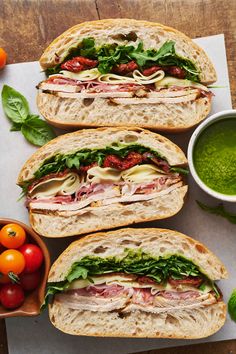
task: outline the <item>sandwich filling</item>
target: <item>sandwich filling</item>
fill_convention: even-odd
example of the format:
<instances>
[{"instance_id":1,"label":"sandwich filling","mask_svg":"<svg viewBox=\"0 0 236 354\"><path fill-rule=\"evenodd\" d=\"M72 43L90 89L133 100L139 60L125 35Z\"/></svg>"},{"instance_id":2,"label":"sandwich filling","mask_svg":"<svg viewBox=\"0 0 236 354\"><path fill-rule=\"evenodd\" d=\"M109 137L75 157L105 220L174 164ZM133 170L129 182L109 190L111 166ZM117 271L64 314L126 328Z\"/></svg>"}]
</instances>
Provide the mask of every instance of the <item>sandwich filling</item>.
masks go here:
<instances>
[{"instance_id":1,"label":"sandwich filling","mask_svg":"<svg viewBox=\"0 0 236 354\"><path fill-rule=\"evenodd\" d=\"M212 94L207 87L199 83L199 72L195 65L192 61L177 54L175 48L175 42L170 40L167 41L157 50L153 48L145 50L142 42L137 43L138 39L135 33L132 33L131 40L132 45L121 45L119 40L114 40L113 44L96 45L94 38L85 38L80 42L76 48L71 48L66 56L62 58L55 53L57 65L46 70L46 74L49 75L48 79L39 84L38 88L44 92L50 93L59 97L70 98L92 99L97 98L105 98L109 99L111 104L135 104L152 103L156 104L165 103L184 103L193 101L205 96L210 101ZM84 104L91 104L87 99ZM126 38L125 43L128 43Z\"/></svg>"},{"instance_id":2,"label":"sandwich filling","mask_svg":"<svg viewBox=\"0 0 236 354\"><path fill-rule=\"evenodd\" d=\"M111 204L118 203L130 203L142 201L147 201L169 193L184 185L183 175L187 173L187 169L177 166L170 166L166 159L157 152L150 149L144 146L132 144L126 146L113 144L112 146L101 149L84 149L68 155L56 155L45 161L35 173L33 179L22 184L23 190L27 197L27 205L30 209L45 212L51 211L54 212L71 214L76 213L76 215L82 214L97 207L105 207Z\"/></svg>"},{"instance_id":3,"label":"sandwich filling","mask_svg":"<svg viewBox=\"0 0 236 354\"><path fill-rule=\"evenodd\" d=\"M123 258L116 257L100 258L101 257L88 256L73 264L65 280L57 283L48 283L46 298L46 303L50 294L54 296L53 301L71 309L106 312L111 311L116 311L120 314L137 310L154 313L159 313L167 311L175 311L181 309L188 309L207 306L213 304L222 299L222 295L216 285L204 275L194 263L178 255L173 255L156 259L141 251L127 249Z\"/></svg>"}]
</instances>

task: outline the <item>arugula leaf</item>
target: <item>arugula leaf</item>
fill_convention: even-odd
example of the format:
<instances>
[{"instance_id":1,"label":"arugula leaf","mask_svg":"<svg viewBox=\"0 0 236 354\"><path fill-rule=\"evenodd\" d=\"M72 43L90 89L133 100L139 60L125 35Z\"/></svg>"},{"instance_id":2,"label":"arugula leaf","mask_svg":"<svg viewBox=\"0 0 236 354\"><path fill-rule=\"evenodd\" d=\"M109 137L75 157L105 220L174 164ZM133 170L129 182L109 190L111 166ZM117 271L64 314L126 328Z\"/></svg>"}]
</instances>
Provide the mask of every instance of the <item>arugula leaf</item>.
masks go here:
<instances>
[{"instance_id":1,"label":"arugula leaf","mask_svg":"<svg viewBox=\"0 0 236 354\"><path fill-rule=\"evenodd\" d=\"M230 222L234 224L236 224L236 214L233 214L226 211L222 203L221 203L217 206L216 207L212 207L208 206L197 200L196 201L196 202L201 209L210 213L221 216L225 218Z\"/></svg>"},{"instance_id":2,"label":"arugula leaf","mask_svg":"<svg viewBox=\"0 0 236 354\"><path fill-rule=\"evenodd\" d=\"M135 60L141 69L148 67L154 64L164 66L178 66L182 68L186 71L186 79L194 81L199 81L199 73L194 63L190 60L179 55L175 51L175 42L171 40L166 41L158 50L152 49L144 50L143 42L139 42L137 48L132 45L119 45L115 43L111 44L105 44L99 47L96 47L94 38L84 38L77 47L72 47L69 51L68 55L64 58L63 63L77 56L83 56L92 59L97 59L99 63L98 66L98 70L103 74L110 73L114 65L130 62L128 61ZM58 73L61 69L61 64L59 64L54 67L46 70L46 75Z\"/></svg>"},{"instance_id":3,"label":"arugula leaf","mask_svg":"<svg viewBox=\"0 0 236 354\"><path fill-rule=\"evenodd\" d=\"M179 174L187 175L189 174L189 170L187 168L175 167L171 167L170 171L171 169L171 172L181 173Z\"/></svg>"},{"instance_id":4,"label":"arugula leaf","mask_svg":"<svg viewBox=\"0 0 236 354\"><path fill-rule=\"evenodd\" d=\"M61 64L59 64L53 67L49 68L48 68L44 71L47 76L58 74L61 70Z\"/></svg>"},{"instance_id":5,"label":"arugula leaf","mask_svg":"<svg viewBox=\"0 0 236 354\"><path fill-rule=\"evenodd\" d=\"M230 298L228 302L228 311L232 320L236 322L236 289L234 289L231 294Z\"/></svg>"},{"instance_id":6,"label":"arugula leaf","mask_svg":"<svg viewBox=\"0 0 236 354\"><path fill-rule=\"evenodd\" d=\"M73 280L81 278L83 279L87 279L88 277L88 270L84 267L78 266L74 268L67 277L68 282L71 283Z\"/></svg>"},{"instance_id":7,"label":"arugula leaf","mask_svg":"<svg viewBox=\"0 0 236 354\"><path fill-rule=\"evenodd\" d=\"M173 41L166 41L158 51L152 50L150 50L144 51L143 47L143 43L139 43L138 47L129 55L133 58L136 59L137 64L141 67L145 66L146 62L148 61L152 61L156 62L161 58L163 59L164 57L171 56L175 55L175 48L174 50L175 42Z\"/></svg>"},{"instance_id":8,"label":"arugula leaf","mask_svg":"<svg viewBox=\"0 0 236 354\"><path fill-rule=\"evenodd\" d=\"M29 108L28 103L24 96L23 96L17 91L11 87L7 85L4 85L2 91L2 103L3 109L6 115L12 122L16 123L20 123L24 122L27 117L29 113Z\"/></svg>"},{"instance_id":9,"label":"arugula leaf","mask_svg":"<svg viewBox=\"0 0 236 354\"><path fill-rule=\"evenodd\" d=\"M52 282L50 283L50 287L47 287L47 289L44 300L43 304L41 306L41 311L45 309L48 305L50 302L50 298L51 300L56 293L64 291L69 286L69 282L67 285L64 281L60 282L56 282L54 283Z\"/></svg>"}]
</instances>

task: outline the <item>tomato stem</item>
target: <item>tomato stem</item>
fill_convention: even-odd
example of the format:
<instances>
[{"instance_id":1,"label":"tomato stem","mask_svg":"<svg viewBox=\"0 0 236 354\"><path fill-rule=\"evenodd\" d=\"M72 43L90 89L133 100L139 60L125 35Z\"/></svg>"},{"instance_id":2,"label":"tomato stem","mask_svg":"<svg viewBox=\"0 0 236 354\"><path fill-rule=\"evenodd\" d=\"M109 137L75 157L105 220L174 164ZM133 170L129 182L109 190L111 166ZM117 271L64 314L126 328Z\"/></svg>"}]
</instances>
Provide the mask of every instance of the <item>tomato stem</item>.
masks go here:
<instances>
[{"instance_id":1,"label":"tomato stem","mask_svg":"<svg viewBox=\"0 0 236 354\"><path fill-rule=\"evenodd\" d=\"M20 278L18 277L19 276L14 273L14 272L10 272L9 271L8 276L12 282L12 283L16 283L19 284L20 282Z\"/></svg>"},{"instance_id":2,"label":"tomato stem","mask_svg":"<svg viewBox=\"0 0 236 354\"><path fill-rule=\"evenodd\" d=\"M14 231L10 231L8 232L9 236L13 237L16 236L16 232Z\"/></svg>"}]
</instances>

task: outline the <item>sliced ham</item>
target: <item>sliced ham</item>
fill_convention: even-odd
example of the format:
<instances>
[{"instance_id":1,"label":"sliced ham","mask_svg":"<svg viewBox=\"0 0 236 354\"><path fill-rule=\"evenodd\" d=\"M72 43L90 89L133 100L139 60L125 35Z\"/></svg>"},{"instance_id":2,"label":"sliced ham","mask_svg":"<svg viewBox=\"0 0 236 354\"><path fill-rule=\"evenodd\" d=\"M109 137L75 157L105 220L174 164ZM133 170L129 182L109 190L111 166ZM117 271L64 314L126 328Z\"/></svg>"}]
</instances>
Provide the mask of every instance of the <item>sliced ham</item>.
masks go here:
<instances>
[{"instance_id":1,"label":"sliced ham","mask_svg":"<svg viewBox=\"0 0 236 354\"><path fill-rule=\"evenodd\" d=\"M109 191L105 193L96 194L85 198L87 199L67 204L56 204L49 202L42 202L39 200L31 201L29 205L31 209L47 210L68 211L77 211L87 206L93 202L101 201L99 206L111 205L110 204L126 202L130 203L133 202L150 200L167 194L183 185L183 181L181 181L167 188L157 192L153 192L148 194L137 194L125 196L120 196L116 197L115 194L121 194L117 189L113 188L113 192Z\"/></svg>"},{"instance_id":2,"label":"sliced ham","mask_svg":"<svg viewBox=\"0 0 236 354\"><path fill-rule=\"evenodd\" d=\"M95 296L92 297L77 295L57 294L55 297L55 301L62 303L69 308L81 310L97 311L104 312L111 311L124 308L129 300L129 298L125 296L119 296L107 299L108 298L99 298Z\"/></svg>"},{"instance_id":3,"label":"sliced ham","mask_svg":"<svg viewBox=\"0 0 236 354\"><path fill-rule=\"evenodd\" d=\"M160 313L169 310L175 310L187 308L189 309L209 305L215 303L217 300L211 293L203 294L199 291L187 291L183 292L175 291L160 291L155 296L151 292L149 288L126 288L117 284L110 285L102 284L101 285L89 286L82 289L70 290L56 295L53 301L57 301L61 303L65 306L73 309L105 312L117 310L124 312L129 312L139 310L147 312Z\"/></svg>"}]
</instances>

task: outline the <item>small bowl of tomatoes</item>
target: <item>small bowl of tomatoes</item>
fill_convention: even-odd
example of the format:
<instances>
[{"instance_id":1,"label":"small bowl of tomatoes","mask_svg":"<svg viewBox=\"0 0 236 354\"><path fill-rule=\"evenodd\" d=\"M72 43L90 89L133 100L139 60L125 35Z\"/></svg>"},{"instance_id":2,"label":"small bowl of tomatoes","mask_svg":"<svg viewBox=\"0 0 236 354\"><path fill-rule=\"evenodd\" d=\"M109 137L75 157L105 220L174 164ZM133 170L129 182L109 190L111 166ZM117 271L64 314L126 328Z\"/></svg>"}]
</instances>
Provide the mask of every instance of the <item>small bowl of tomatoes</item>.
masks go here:
<instances>
[{"instance_id":1,"label":"small bowl of tomatoes","mask_svg":"<svg viewBox=\"0 0 236 354\"><path fill-rule=\"evenodd\" d=\"M18 221L11 219L0 219L0 318L19 316L31 316L38 315L42 304L43 304L48 273L50 266L50 258L48 250L41 238L28 226Z\"/></svg>"}]
</instances>

